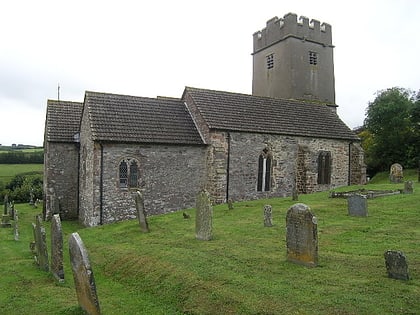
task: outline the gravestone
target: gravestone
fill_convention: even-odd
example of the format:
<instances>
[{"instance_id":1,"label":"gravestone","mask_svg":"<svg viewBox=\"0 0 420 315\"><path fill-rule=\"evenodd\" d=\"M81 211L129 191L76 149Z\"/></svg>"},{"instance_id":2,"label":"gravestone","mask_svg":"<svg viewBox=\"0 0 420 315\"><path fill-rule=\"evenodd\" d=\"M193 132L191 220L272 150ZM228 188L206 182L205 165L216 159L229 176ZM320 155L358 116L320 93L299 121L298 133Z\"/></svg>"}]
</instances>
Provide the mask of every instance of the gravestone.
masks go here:
<instances>
[{"instance_id":1,"label":"gravestone","mask_svg":"<svg viewBox=\"0 0 420 315\"><path fill-rule=\"evenodd\" d=\"M232 199L229 199L228 202L228 208L229 210L233 210L234 208L234 203Z\"/></svg>"},{"instance_id":2,"label":"gravestone","mask_svg":"<svg viewBox=\"0 0 420 315\"><path fill-rule=\"evenodd\" d=\"M145 233L149 232L149 230L144 204L144 199L140 191L136 191L135 196L135 201L138 219L139 220L140 230Z\"/></svg>"},{"instance_id":3,"label":"gravestone","mask_svg":"<svg viewBox=\"0 0 420 315\"><path fill-rule=\"evenodd\" d=\"M389 177L391 182L394 183L401 183L403 178L403 168L399 163L395 163L391 165L390 169L390 173Z\"/></svg>"},{"instance_id":4,"label":"gravestone","mask_svg":"<svg viewBox=\"0 0 420 315\"><path fill-rule=\"evenodd\" d=\"M211 203L209 193L205 190L201 190L198 194L196 198L196 239L201 240L208 241L212 239L212 223L213 209Z\"/></svg>"},{"instance_id":5,"label":"gravestone","mask_svg":"<svg viewBox=\"0 0 420 315\"><path fill-rule=\"evenodd\" d=\"M37 215L36 218L35 228L35 232L36 236L35 239L36 245L35 243L36 255L36 261L40 269L45 271L49 271L49 263L47 246L46 233L45 229L42 225L42 219L40 215Z\"/></svg>"},{"instance_id":6,"label":"gravestone","mask_svg":"<svg viewBox=\"0 0 420 315\"><path fill-rule=\"evenodd\" d=\"M37 238L38 236L36 232L36 226L33 222L32 224L33 239L34 240L30 242L29 247L31 252L34 256L35 261L37 262L37 248L36 250Z\"/></svg>"},{"instance_id":7,"label":"gravestone","mask_svg":"<svg viewBox=\"0 0 420 315\"><path fill-rule=\"evenodd\" d=\"M51 224L51 271L55 278L60 282L64 282L63 254L63 238L61 222L60 217L57 213L52 217Z\"/></svg>"},{"instance_id":8,"label":"gravestone","mask_svg":"<svg viewBox=\"0 0 420 315\"><path fill-rule=\"evenodd\" d=\"M357 194L353 194L347 198L348 204L348 215L351 216L359 216L364 217L368 216L368 211L367 198L365 195Z\"/></svg>"},{"instance_id":9,"label":"gravestone","mask_svg":"<svg viewBox=\"0 0 420 315\"><path fill-rule=\"evenodd\" d=\"M3 228L7 228L12 226L10 220L10 216L8 212L8 208L9 204L8 199L8 195L5 195L4 198L4 210L2 216L1 227Z\"/></svg>"},{"instance_id":10,"label":"gravestone","mask_svg":"<svg viewBox=\"0 0 420 315\"><path fill-rule=\"evenodd\" d=\"M408 266L407 259L403 252L394 250L387 250L384 254L386 269L389 276L387 277L402 280L409 280Z\"/></svg>"},{"instance_id":11,"label":"gravestone","mask_svg":"<svg viewBox=\"0 0 420 315\"><path fill-rule=\"evenodd\" d=\"M272 219L272 206L270 205L265 205L263 209L264 209L264 226L267 227L271 227L273 226Z\"/></svg>"},{"instance_id":12,"label":"gravestone","mask_svg":"<svg viewBox=\"0 0 420 315\"><path fill-rule=\"evenodd\" d=\"M101 315L99 301L97 295L93 271L89 261L88 254L83 242L78 233L71 233L69 240L69 251L72 270L78 302L81 308L90 315Z\"/></svg>"},{"instance_id":13,"label":"gravestone","mask_svg":"<svg viewBox=\"0 0 420 315\"><path fill-rule=\"evenodd\" d=\"M404 188L403 193L406 194L412 194L413 192L413 182L411 181L405 181L404 184Z\"/></svg>"},{"instance_id":14,"label":"gravestone","mask_svg":"<svg viewBox=\"0 0 420 315\"><path fill-rule=\"evenodd\" d=\"M14 240L17 241L19 240L18 222L18 211L16 210L13 211L14 217Z\"/></svg>"},{"instance_id":15,"label":"gravestone","mask_svg":"<svg viewBox=\"0 0 420 315\"><path fill-rule=\"evenodd\" d=\"M286 233L287 255L287 260L291 262L303 265L310 267L314 267L318 265L318 246L317 223L316 217L311 213L310 208L306 205L298 202L288 209L286 217Z\"/></svg>"}]
</instances>

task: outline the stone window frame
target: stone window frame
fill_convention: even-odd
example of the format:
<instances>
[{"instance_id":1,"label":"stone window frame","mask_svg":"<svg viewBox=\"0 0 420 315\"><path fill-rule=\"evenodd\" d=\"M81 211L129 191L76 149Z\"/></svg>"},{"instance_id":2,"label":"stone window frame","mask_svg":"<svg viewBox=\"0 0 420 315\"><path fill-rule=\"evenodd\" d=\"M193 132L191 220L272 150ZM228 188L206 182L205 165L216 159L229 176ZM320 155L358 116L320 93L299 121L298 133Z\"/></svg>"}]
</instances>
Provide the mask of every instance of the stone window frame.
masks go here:
<instances>
[{"instance_id":1,"label":"stone window frame","mask_svg":"<svg viewBox=\"0 0 420 315\"><path fill-rule=\"evenodd\" d=\"M271 190L271 181L272 175L273 159L272 154L268 148L265 148L260 154L258 158L258 162L257 185L257 192L267 192Z\"/></svg>"},{"instance_id":2,"label":"stone window frame","mask_svg":"<svg viewBox=\"0 0 420 315\"><path fill-rule=\"evenodd\" d=\"M124 158L119 161L118 166L118 182L117 184L120 189L135 189L139 188L140 171L139 170L139 160L132 158Z\"/></svg>"},{"instance_id":3,"label":"stone window frame","mask_svg":"<svg viewBox=\"0 0 420 315\"><path fill-rule=\"evenodd\" d=\"M317 166L318 170L317 183L320 184L331 184L332 162L332 156L330 151L319 151L317 159Z\"/></svg>"},{"instance_id":4,"label":"stone window frame","mask_svg":"<svg viewBox=\"0 0 420 315\"><path fill-rule=\"evenodd\" d=\"M314 66L318 65L318 53L314 51L309 51L309 64Z\"/></svg>"},{"instance_id":5,"label":"stone window frame","mask_svg":"<svg viewBox=\"0 0 420 315\"><path fill-rule=\"evenodd\" d=\"M269 70L274 68L274 53L272 53L266 56L266 61L267 69Z\"/></svg>"}]
</instances>

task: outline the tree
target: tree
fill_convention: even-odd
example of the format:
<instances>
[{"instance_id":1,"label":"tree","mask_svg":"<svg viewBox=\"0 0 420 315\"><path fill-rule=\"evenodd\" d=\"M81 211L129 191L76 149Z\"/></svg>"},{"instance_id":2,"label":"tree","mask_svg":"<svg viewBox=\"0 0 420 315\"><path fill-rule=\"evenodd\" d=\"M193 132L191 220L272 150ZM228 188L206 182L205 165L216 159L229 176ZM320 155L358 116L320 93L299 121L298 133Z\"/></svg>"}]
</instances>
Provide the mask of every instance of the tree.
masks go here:
<instances>
[{"instance_id":1,"label":"tree","mask_svg":"<svg viewBox=\"0 0 420 315\"><path fill-rule=\"evenodd\" d=\"M374 101L369 103L366 113L366 117L364 122L364 126L371 136L371 142L366 151L368 168L374 172L387 170L391 164L398 162L407 168L416 166L417 157L415 156L417 149L413 145L413 140L415 137L412 118L414 105L414 95L410 90L394 87L386 90L379 91Z\"/></svg>"}]
</instances>

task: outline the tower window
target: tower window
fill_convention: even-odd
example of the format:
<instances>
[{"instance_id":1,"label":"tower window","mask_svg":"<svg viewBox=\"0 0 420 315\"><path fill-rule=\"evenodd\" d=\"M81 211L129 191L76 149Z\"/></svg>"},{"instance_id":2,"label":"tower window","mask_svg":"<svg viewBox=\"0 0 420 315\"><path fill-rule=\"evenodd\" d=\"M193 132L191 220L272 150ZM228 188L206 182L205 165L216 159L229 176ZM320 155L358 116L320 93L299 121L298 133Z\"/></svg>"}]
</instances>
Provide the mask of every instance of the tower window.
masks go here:
<instances>
[{"instance_id":1,"label":"tower window","mask_svg":"<svg viewBox=\"0 0 420 315\"><path fill-rule=\"evenodd\" d=\"M274 66L274 54L269 54L271 55L266 56L266 59L267 69L272 69Z\"/></svg>"},{"instance_id":2,"label":"tower window","mask_svg":"<svg viewBox=\"0 0 420 315\"><path fill-rule=\"evenodd\" d=\"M317 65L318 61L318 54L316 52L310 51L309 52L309 64L313 65Z\"/></svg>"}]
</instances>

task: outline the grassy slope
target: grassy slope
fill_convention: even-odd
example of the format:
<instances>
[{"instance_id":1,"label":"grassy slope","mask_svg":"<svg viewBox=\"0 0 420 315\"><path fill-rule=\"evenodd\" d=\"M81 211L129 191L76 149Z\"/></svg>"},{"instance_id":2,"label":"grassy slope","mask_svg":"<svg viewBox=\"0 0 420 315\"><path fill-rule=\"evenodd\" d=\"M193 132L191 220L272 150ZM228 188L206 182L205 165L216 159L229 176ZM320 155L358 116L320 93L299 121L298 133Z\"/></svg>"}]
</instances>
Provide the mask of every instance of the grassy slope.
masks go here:
<instances>
[{"instance_id":1,"label":"grassy slope","mask_svg":"<svg viewBox=\"0 0 420 315\"><path fill-rule=\"evenodd\" d=\"M66 244L69 232L78 231L87 247L94 272L101 306L103 314L370 314L420 314L420 252L418 248L420 237L420 220L419 216L420 192L416 182L414 195L399 195L369 200L369 218L348 217L346 200L328 198L328 192L301 196L298 201L308 204L318 219L320 265L316 268L308 268L285 262L285 213L293 203L289 198L236 203L233 211L227 210L227 205L216 206L214 213L214 240L207 242L195 240L193 209L187 210L192 219L184 220L180 212L149 218L150 234L141 234L136 220L92 228L82 228L74 222L62 222L65 233L65 261L66 283L57 286L50 275L35 269L28 248L28 243L31 238L30 223L37 210L21 204L21 240L14 243L11 229L0 229L0 238L3 242L0 285L9 289L0 291L0 303L3 314L79 314L70 270ZM386 278L383 254L386 249L400 249L408 256L411 281L405 282ZM267 202L273 206L274 228L264 228L262 208ZM370 189L395 189L403 186L383 183L369 184ZM46 223L47 234L50 226Z\"/></svg>"},{"instance_id":2,"label":"grassy slope","mask_svg":"<svg viewBox=\"0 0 420 315\"><path fill-rule=\"evenodd\" d=\"M0 164L0 181L4 184L8 183L16 174L29 172L36 171L42 172L43 170L43 164Z\"/></svg>"}]
</instances>

